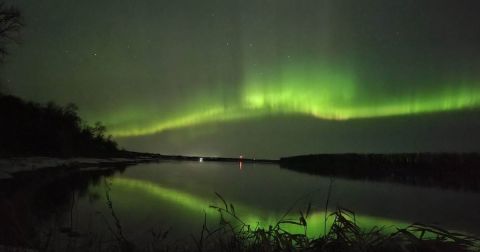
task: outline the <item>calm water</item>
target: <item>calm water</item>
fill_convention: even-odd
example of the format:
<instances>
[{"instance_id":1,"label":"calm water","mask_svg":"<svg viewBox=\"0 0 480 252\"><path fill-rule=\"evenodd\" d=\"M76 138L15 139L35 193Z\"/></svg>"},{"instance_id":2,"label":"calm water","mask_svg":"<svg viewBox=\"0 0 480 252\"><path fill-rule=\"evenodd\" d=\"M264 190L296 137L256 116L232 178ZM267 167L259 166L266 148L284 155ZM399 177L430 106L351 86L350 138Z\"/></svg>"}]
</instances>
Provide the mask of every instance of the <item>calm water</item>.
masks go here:
<instances>
[{"instance_id":1,"label":"calm water","mask_svg":"<svg viewBox=\"0 0 480 252\"><path fill-rule=\"evenodd\" d=\"M357 213L360 225L366 228L375 225L390 227L394 225L402 227L414 222L438 225L450 229L476 234L480 234L480 193L411 186L379 182L349 180L304 174L284 169L272 164L247 164L207 162L171 162L132 165L123 171L104 176L84 176L41 188L28 194L39 203L34 207L42 229L67 226L81 234L90 232L107 239L110 235L109 227L115 228L115 220L107 203L107 192L110 197L113 211L119 221L125 236L139 243L148 242L152 230L170 230L170 239L179 239L199 234L206 214L209 226L215 226L218 222L218 214L208 206L222 204L214 192L220 193L228 202L233 203L239 216L252 225L266 225L277 220L290 209L293 209L289 217L298 217L298 210L306 208L310 201L315 212L309 220L311 234L320 234L323 230L324 209L330 183L332 183L329 209L333 210L337 207L345 207Z\"/></svg>"}]
</instances>

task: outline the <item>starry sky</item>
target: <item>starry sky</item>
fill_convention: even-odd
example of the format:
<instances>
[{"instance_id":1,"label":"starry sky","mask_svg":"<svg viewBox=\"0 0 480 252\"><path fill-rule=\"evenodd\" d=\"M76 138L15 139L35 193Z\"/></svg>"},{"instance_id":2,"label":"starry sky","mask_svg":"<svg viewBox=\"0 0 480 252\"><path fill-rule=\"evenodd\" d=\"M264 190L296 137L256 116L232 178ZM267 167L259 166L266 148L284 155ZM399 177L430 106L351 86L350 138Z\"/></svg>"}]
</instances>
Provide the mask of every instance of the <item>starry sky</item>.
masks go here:
<instances>
[{"instance_id":1,"label":"starry sky","mask_svg":"<svg viewBox=\"0 0 480 252\"><path fill-rule=\"evenodd\" d=\"M478 15L480 4L472 0L447 1L435 0L414 1L352 0L151 0L81 1L71 0L8 0L23 12L26 25L23 31L22 43L14 48L1 70L2 89L27 99L42 102L52 100L61 104L73 102L80 106L79 114L89 122L102 121L117 141L126 149L171 154L181 154L264 157L272 158L289 155L324 152L332 153L345 152L480 151L480 19Z\"/></svg>"}]
</instances>

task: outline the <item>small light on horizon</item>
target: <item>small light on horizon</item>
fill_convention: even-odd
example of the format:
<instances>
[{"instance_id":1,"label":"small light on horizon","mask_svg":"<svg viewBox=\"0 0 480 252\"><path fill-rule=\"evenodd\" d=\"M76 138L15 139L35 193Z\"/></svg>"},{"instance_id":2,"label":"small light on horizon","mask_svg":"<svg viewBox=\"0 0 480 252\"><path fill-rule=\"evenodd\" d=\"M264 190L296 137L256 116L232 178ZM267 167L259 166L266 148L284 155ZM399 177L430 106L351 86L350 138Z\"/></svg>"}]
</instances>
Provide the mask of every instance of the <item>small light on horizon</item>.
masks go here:
<instances>
[{"instance_id":1,"label":"small light on horizon","mask_svg":"<svg viewBox=\"0 0 480 252\"><path fill-rule=\"evenodd\" d=\"M199 162L203 162L203 157L200 157L199 160Z\"/></svg>"}]
</instances>

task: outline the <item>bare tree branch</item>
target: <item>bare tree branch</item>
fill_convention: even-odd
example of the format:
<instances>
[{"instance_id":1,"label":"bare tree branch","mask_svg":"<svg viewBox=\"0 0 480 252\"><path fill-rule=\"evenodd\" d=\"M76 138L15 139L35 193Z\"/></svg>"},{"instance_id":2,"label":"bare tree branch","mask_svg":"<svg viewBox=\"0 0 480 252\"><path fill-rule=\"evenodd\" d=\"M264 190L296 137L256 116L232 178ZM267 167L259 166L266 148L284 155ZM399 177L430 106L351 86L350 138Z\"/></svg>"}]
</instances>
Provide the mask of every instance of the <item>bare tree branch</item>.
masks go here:
<instances>
[{"instance_id":1,"label":"bare tree branch","mask_svg":"<svg viewBox=\"0 0 480 252\"><path fill-rule=\"evenodd\" d=\"M19 43L19 34L21 29L24 25L20 11L16 7L7 6L6 7L4 3L0 3L0 61L3 61L6 55L8 55L8 45L12 43Z\"/></svg>"}]
</instances>

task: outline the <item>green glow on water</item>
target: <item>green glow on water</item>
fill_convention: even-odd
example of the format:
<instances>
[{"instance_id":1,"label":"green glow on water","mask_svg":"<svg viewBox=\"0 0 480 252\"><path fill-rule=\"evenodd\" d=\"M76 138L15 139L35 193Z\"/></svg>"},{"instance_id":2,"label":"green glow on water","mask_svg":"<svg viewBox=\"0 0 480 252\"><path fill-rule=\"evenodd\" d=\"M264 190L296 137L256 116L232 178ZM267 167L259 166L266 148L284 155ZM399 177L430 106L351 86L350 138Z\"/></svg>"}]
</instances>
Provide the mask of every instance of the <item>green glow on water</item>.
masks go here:
<instances>
[{"instance_id":1,"label":"green glow on water","mask_svg":"<svg viewBox=\"0 0 480 252\"><path fill-rule=\"evenodd\" d=\"M211 205L222 206L222 202L219 200L212 202L206 199L180 191L162 186L151 182L128 178L116 177L111 179L113 188L120 187L124 190L133 191L137 194L145 193L161 200L165 200L190 211L193 216L197 215L200 220L205 212L211 219L219 216L217 210L209 207ZM263 227L274 224L282 217L278 214L274 214L248 206L237 203L234 204L237 214L245 223L254 227L258 226ZM363 228L371 228L375 226L380 227L386 227L385 232L392 231L394 227L404 227L407 225L401 222L387 219L362 215L356 217L357 223ZM322 211L315 211L307 218L308 228L308 234L314 236L323 234L324 226L324 219L325 213ZM304 229L300 226L286 224L281 227L292 233L303 233ZM299 214L289 214L286 219L298 221ZM328 218L328 226L332 224L333 218Z\"/></svg>"},{"instance_id":2,"label":"green glow on water","mask_svg":"<svg viewBox=\"0 0 480 252\"><path fill-rule=\"evenodd\" d=\"M356 73L348 68L334 67L327 64L318 63L299 65L280 64L281 68L273 74L265 74L266 71L252 70L247 69L243 83L240 87L234 90L235 97L225 101L225 97L217 90L196 94L197 98L184 97L185 104L171 108L167 115L158 115L155 108L148 109L142 108L123 110L128 112L112 114L104 119L112 135L116 137L122 137L146 135L177 128L193 126L206 123L239 120L268 115L291 114L304 115L320 119L331 120L343 120L363 118L371 118L462 110L480 107L480 85L474 81L466 80L455 81L444 78L442 82L424 86L420 85L412 91L401 91L366 88L365 80L360 80Z\"/></svg>"}]
</instances>

